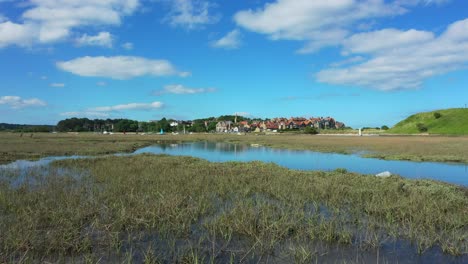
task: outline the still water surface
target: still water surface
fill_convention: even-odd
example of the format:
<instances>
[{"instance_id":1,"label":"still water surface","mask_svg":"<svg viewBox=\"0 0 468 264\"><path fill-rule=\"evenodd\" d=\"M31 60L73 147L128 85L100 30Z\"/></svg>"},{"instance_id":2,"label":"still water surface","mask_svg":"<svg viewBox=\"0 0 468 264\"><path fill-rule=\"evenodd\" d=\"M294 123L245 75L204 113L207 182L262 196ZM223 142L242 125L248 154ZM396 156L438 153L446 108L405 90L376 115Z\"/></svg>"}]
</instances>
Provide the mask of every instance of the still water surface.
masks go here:
<instances>
[{"instance_id":1,"label":"still water surface","mask_svg":"<svg viewBox=\"0 0 468 264\"><path fill-rule=\"evenodd\" d=\"M147 147L137 150L134 154L146 153L190 156L202 158L214 162L237 161L255 161L272 162L291 169L310 170L323 170L327 171L334 170L338 168L344 168L350 171L365 174L376 174L385 171L400 175L404 177L417 179L426 178L433 179L468 186L468 164L454 164L430 162L390 161L371 158L364 158L357 155L349 155L298 150L277 149L261 146L254 146L242 144L219 143L213 142L195 142L193 143L169 144L160 144Z\"/></svg>"},{"instance_id":2,"label":"still water surface","mask_svg":"<svg viewBox=\"0 0 468 264\"><path fill-rule=\"evenodd\" d=\"M139 149L130 154L124 154L120 153L114 155L123 156L145 153L192 156L205 159L214 162L239 161L245 162L254 161L272 162L285 167L293 169L306 170L319 170L330 171L339 168L344 168L351 172L355 172L365 174L376 174L385 171L389 171L393 174L397 174L407 178L422 179L433 179L460 185L468 186L468 164L462 164L427 162L397 161L390 161L371 158L363 158L357 154L349 155L330 153L323 153L311 151L299 150L277 149L261 146L254 146L243 144L239 144L208 142L195 142L193 143L183 143L175 144L163 143ZM0 165L0 169L17 169L27 172L29 168L39 166L46 166L51 162L55 160L83 158L93 158L86 156L62 156L58 157L49 157L34 161L19 160L9 164L4 165Z\"/></svg>"}]
</instances>

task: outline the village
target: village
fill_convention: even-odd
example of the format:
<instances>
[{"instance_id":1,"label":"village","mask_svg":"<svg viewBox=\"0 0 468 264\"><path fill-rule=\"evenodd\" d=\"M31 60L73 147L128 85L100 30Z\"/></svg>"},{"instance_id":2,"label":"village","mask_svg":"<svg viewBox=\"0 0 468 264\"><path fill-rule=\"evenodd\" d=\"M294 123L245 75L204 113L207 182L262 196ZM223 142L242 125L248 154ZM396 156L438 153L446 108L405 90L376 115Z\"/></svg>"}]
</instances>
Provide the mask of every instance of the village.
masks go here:
<instances>
[{"instance_id":1,"label":"village","mask_svg":"<svg viewBox=\"0 0 468 264\"><path fill-rule=\"evenodd\" d=\"M232 115L225 115L223 116L192 120L179 120L163 118L159 120L151 120L147 122L125 119L109 119L105 120L101 119L73 118L62 120L54 127L54 131L63 132L95 132L107 134L107 132L140 133L191 133L247 133L252 132L256 133L269 132L304 131L302 132L323 130L340 129L345 128L345 124L337 121L331 117L322 117L312 118L299 117L263 119L253 119Z\"/></svg>"},{"instance_id":2,"label":"village","mask_svg":"<svg viewBox=\"0 0 468 264\"><path fill-rule=\"evenodd\" d=\"M225 133L258 132L256 133L265 132L275 132L287 130L302 130L308 127L318 129L337 129L344 128L345 124L337 121L331 117L308 118L300 117L293 117L289 118L276 118L265 121L250 121L245 120L237 123L237 117L234 122L230 121L221 121L216 124L216 133Z\"/></svg>"}]
</instances>

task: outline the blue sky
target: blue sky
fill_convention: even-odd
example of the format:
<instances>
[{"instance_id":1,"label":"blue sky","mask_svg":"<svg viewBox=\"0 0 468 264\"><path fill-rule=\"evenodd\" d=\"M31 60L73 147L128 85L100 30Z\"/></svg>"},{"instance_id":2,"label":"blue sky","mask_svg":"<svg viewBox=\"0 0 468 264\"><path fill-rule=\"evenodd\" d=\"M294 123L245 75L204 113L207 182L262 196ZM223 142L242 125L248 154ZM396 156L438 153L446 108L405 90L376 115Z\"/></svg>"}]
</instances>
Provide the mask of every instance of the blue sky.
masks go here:
<instances>
[{"instance_id":1,"label":"blue sky","mask_svg":"<svg viewBox=\"0 0 468 264\"><path fill-rule=\"evenodd\" d=\"M464 107L468 102L468 2L464 0L340 0L319 1L299 0L240 1L175 0L0 0L0 123L55 124L60 120L71 117L106 118L128 118L145 121L163 118L189 119L238 113L252 117L331 116L353 127L391 125L416 112L445 108Z\"/></svg>"}]
</instances>

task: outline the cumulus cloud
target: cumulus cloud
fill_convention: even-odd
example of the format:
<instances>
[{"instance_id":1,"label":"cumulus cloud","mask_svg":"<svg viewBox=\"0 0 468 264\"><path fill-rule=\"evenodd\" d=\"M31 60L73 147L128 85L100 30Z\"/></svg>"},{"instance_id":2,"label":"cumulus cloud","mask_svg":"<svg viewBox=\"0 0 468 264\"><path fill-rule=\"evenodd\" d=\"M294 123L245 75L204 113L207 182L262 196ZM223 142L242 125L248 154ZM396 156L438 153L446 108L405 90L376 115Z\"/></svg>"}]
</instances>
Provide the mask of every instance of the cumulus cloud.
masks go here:
<instances>
[{"instance_id":1,"label":"cumulus cloud","mask_svg":"<svg viewBox=\"0 0 468 264\"><path fill-rule=\"evenodd\" d=\"M431 32L412 30L403 31L394 29L385 29L372 32L357 34L351 37L344 42L343 50L345 54L363 54L370 57L363 62L344 67L332 67L318 72L317 77L318 81L334 84L361 86L382 90L409 89L419 88L425 79L452 71L464 68L468 65L468 19L455 22L448 26L445 31L437 37Z\"/></svg>"},{"instance_id":2,"label":"cumulus cloud","mask_svg":"<svg viewBox=\"0 0 468 264\"><path fill-rule=\"evenodd\" d=\"M65 87L65 83L51 83L50 86L53 87L57 88L61 88Z\"/></svg>"},{"instance_id":3,"label":"cumulus cloud","mask_svg":"<svg viewBox=\"0 0 468 264\"><path fill-rule=\"evenodd\" d=\"M351 35L354 30L363 26L373 24L377 18L400 15L408 12L408 8L420 5L442 4L450 1L447 0L395 0L391 1L379 0L336 0L322 1L300 0L278 0L266 4L262 7L255 10L250 9L240 11L235 14L234 19L237 25L251 31L269 36L272 40L293 40L305 42L305 45L297 51L300 53L308 53L315 52L324 47L331 46L339 46L344 39Z\"/></svg>"},{"instance_id":4,"label":"cumulus cloud","mask_svg":"<svg viewBox=\"0 0 468 264\"><path fill-rule=\"evenodd\" d=\"M165 20L171 25L175 27L183 27L187 29L193 29L201 27L208 24L212 24L217 23L219 19L218 16L212 15L210 13L210 9L214 6L207 1L201 0L174 0L172 3L172 9L170 13Z\"/></svg>"},{"instance_id":5,"label":"cumulus cloud","mask_svg":"<svg viewBox=\"0 0 468 264\"><path fill-rule=\"evenodd\" d=\"M6 105L14 109L17 109L29 107L38 107L45 106L48 104L47 103L37 98L33 98L25 99L18 96L3 96L1 97L0 98L0 105Z\"/></svg>"},{"instance_id":6,"label":"cumulus cloud","mask_svg":"<svg viewBox=\"0 0 468 264\"><path fill-rule=\"evenodd\" d=\"M239 48L241 45L241 32L237 29L235 29L220 39L212 43L212 46L216 48L235 49Z\"/></svg>"},{"instance_id":7,"label":"cumulus cloud","mask_svg":"<svg viewBox=\"0 0 468 264\"><path fill-rule=\"evenodd\" d=\"M105 0L101 1L85 0L30 0L27 5L27 9L22 13L21 18L22 23L18 24L11 21L0 23L0 47L4 47L10 45L27 46L36 43L50 43L60 41L68 38L72 33L74 29L89 26L113 26L120 25L123 17L130 15L136 11L139 5L139 0Z\"/></svg>"},{"instance_id":8,"label":"cumulus cloud","mask_svg":"<svg viewBox=\"0 0 468 264\"><path fill-rule=\"evenodd\" d=\"M433 32L420 31L412 29L407 31L403 31L395 29L384 29L382 30L356 34L345 40L343 45L345 53L366 53L385 52L404 47L418 45L433 40L434 36Z\"/></svg>"},{"instance_id":9,"label":"cumulus cloud","mask_svg":"<svg viewBox=\"0 0 468 264\"><path fill-rule=\"evenodd\" d=\"M147 103L133 103L123 104L112 106L107 106L97 107L89 109L89 111L94 112L110 112L114 111L135 110L150 110L159 109L163 107L165 105L161 102L159 102L155 101L157 102Z\"/></svg>"},{"instance_id":10,"label":"cumulus cloud","mask_svg":"<svg viewBox=\"0 0 468 264\"><path fill-rule=\"evenodd\" d=\"M183 77L187 76L191 73L178 71L168 60L155 60L138 57L126 56L104 57L105 56L94 57L84 56L68 61L58 62L57 67L62 70L81 76L90 77L106 77L116 79L129 79L142 76L171 76L175 75Z\"/></svg>"},{"instance_id":11,"label":"cumulus cloud","mask_svg":"<svg viewBox=\"0 0 468 264\"><path fill-rule=\"evenodd\" d=\"M156 91L153 93L154 95L173 94L192 94L207 93L211 93L216 91L216 89L214 88L189 88L179 84L171 84L173 85L169 85L165 86L163 90Z\"/></svg>"},{"instance_id":12,"label":"cumulus cloud","mask_svg":"<svg viewBox=\"0 0 468 264\"><path fill-rule=\"evenodd\" d=\"M35 30L37 29L32 25L17 24L9 21L5 21L7 22L0 23L0 48L11 45L15 45L24 47L29 46L32 44L37 34Z\"/></svg>"},{"instance_id":13,"label":"cumulus cloud","mask_svg":"<svg viewBox=\"0 0 468 264\"><path fill-rule=\"evenodd\" d=\"M265 4L264 7L257 10L244 10L235 14L234 18L236 23L240 26L251 31L267 35L272 39L277 40L298 40L308 42L299 52L313 52L325 46L334 45L338 45L349 33L349 28L357 22L372 18L396 15L404 13L406 10L399 5L392 3L387 4L382 0L366 0L362 1L344 0L318 1L300 0L278 0L274 2Z\"/></svg>"},{"instance_id":14,"label":"cumulus cloud","mask_svg":"<svg viewBox=\"0 0 468 264\"><path fill-rule=\"evenodd\" d=\"M100 32L100 33L94 36L92 36L85 34L76 40L77 44L81 46L100 46L104 47L111 48L113 44L113 36L108 32Z\"/></svg>"}]
</instances>

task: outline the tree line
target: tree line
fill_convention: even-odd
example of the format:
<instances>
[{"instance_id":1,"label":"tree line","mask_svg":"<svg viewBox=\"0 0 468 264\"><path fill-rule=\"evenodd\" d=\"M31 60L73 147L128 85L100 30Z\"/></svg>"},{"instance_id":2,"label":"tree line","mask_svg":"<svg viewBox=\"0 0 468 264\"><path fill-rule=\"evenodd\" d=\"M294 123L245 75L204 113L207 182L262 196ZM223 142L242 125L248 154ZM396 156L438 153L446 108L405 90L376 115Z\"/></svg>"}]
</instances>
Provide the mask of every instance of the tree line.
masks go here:
<instances>
[{"instance_id":1,"label":"tree line","mask_svg":"<svg viewBox=\"0 0 468 264\"><path fill-rule=\"evenodd\" d=\"M94 119L94 120L86 118L71 118L59 121L55 129L60 132L102 132L106 131L109 132L159 132L162 130L165 132L180 132L184 131L189 132L206 132L215 131L218 120L228 120L230 116L223 116L219 118L210 117L210 118L199 119L188 122L181 122L171 119L162 118L161 120L148 122L144 122L127 119ZM172 122L177 122L177 125L170 126Z\"/></svg>"},{"instance_id":2,"label":"tree line","mask_svg":"<svg viewBox=\"0 0 468 264\"><path fill-rule=\"evenodd\" d=\"M54 126L48 125L26 125L14 124L0 123L0 131L21 132L29 133L46 132L51 132L54 130Z\"/></svg>"}]
</instances>

